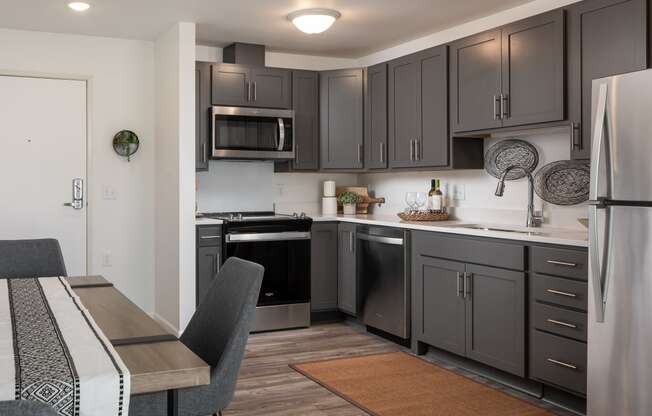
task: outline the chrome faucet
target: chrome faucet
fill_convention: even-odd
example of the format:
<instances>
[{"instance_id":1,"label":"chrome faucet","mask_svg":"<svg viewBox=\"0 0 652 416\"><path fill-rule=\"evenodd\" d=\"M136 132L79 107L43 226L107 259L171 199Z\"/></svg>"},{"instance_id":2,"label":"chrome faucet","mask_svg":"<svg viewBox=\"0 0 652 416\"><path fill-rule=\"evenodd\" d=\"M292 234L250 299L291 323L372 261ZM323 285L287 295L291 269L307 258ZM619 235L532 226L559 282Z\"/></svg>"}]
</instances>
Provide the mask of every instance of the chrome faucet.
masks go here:
<instances>
[{"instance_id":1,"label":"chrome faucet","mask_svg":"<svg viewBox=\"0 0 652 416\"><path fill-rule=\"evenodd\" d=\"M495 195L499 197L503 196L505 188L505 182L507 174L514 169L520 169L527 175L528 181L528 202L526 226L529 227L540 227L543 221L543 217L541 214L537 215L534 211L534 204L533 200L534 196L534 180L532 175L528 170L516 165L512 165L504 170L498 183L496 188Z\"/></svg>"}]
</instances>

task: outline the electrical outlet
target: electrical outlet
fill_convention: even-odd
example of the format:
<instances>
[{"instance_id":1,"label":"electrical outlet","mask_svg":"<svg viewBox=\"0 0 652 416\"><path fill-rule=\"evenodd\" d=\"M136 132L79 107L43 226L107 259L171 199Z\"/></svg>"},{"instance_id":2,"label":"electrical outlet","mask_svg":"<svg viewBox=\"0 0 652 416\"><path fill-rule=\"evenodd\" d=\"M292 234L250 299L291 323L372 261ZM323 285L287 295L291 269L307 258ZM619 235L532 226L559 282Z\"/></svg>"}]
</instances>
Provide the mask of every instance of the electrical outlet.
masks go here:
<instances>
[{"instance_id":1,"label":"electrical outlet","mask_svg":"<svg viewBox=\"0 0 652 416\"><path fill-rule=\"evenodd\" d=\"M102 198L105 200L115 200L116 198L116 194L115 190L116 189L111 186L107 185L103 185L102 188Z\"/></svg>"},{"instance_id":2,"label":"electrical outlet","mask_svg":"<svg viewBox=\"0 0 652 416\"><path fill-rule=\"evenodd\" d=\"M465 200L465 185L463 184L457 184L453 185L453 199L456 200L461 201Z\"/></svg>"},{"instance_id":3,"label":"electrical outlet","mask_svg":"<svg viewBox=\"0 0 652 416\"><path fill-rule=\"evenodd\" d=\"M111 267L112 265L112 254L110 250L106 250L103 252L102 265L105 267Z\"/></svg>"}]
</instances>

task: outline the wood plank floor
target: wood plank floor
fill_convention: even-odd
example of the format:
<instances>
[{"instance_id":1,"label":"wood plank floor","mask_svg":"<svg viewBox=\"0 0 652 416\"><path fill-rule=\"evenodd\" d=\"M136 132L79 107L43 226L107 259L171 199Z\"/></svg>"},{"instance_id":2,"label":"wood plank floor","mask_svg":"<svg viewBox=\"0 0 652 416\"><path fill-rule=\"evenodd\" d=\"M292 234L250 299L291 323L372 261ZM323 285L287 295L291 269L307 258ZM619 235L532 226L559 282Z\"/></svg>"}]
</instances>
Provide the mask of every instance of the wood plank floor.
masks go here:
<instances>
[{"instance_id":1,"label":"wood plank floor","mask_svg":"<svg viewBox=\"0 0 652 416\"><path fill-rule=\"evenodd\" d=\"M324 359L402 350L407 350L381 338L367 333L355 325L339 323L313 326L307 329L256 334L250 337L245 358L241 370L234 401L224 413L225 416L263 416L366 416L366 413L291 369L288 364ZM518 397L542 404L523 395L504 388L479 376L473 376L472 378L503 390L507 390ZM557 412L566 416L567 412Z\"/></svg>"}]
</instances>

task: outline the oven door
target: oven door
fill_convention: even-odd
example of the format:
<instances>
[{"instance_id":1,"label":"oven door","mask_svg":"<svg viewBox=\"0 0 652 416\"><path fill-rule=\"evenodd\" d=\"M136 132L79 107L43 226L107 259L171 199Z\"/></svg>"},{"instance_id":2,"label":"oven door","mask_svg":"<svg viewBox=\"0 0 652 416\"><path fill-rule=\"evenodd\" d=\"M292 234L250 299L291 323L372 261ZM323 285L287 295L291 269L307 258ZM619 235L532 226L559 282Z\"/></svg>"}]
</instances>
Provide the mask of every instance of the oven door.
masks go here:
<instances>
[{"instance_id":1,"label":"oven door","mask_svg":"<svg viewBox=\"0 0 652 416\"><path fill-rule=\"evenodd\" d=\"M282 110L213 106L212 111L212 157L219 159L238 159L277 160L294 159L295 151L293 132L294 114L293 110Z\"/></svg>"},{"instance_id":2,"label":"oven door","mask_svg":"<svg viewBox=\"0 0 652 416\"><path fill-rule=\"evenodd\" d=\"M233 232L226 235L226 257L234 256L260 264L265 268L262 286L257 307L267 306L309 303L310 299L310 243L311 233L306 231L254 232Z\"/></svg>"}]
</instances>

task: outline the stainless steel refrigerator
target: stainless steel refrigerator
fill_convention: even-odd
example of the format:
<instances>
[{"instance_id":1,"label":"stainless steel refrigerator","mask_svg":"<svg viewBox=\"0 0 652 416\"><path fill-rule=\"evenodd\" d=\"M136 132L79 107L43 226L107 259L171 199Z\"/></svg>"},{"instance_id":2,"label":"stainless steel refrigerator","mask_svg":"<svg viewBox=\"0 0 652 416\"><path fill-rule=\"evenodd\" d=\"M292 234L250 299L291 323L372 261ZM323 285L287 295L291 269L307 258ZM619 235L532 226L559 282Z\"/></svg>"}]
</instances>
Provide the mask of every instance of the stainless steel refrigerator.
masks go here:
<instances>
[{"instance_id":1,"label":"stainless steel refrigerator","mask_svg":"<svg viewBox=\"0 0 652 416\"><path fill-rule=\"evenodd\" d=\"M652 416L652 69L593 81L591 177L589 215L589 314L588 337L588 416Z\"/></svg>"}]
</instances>

